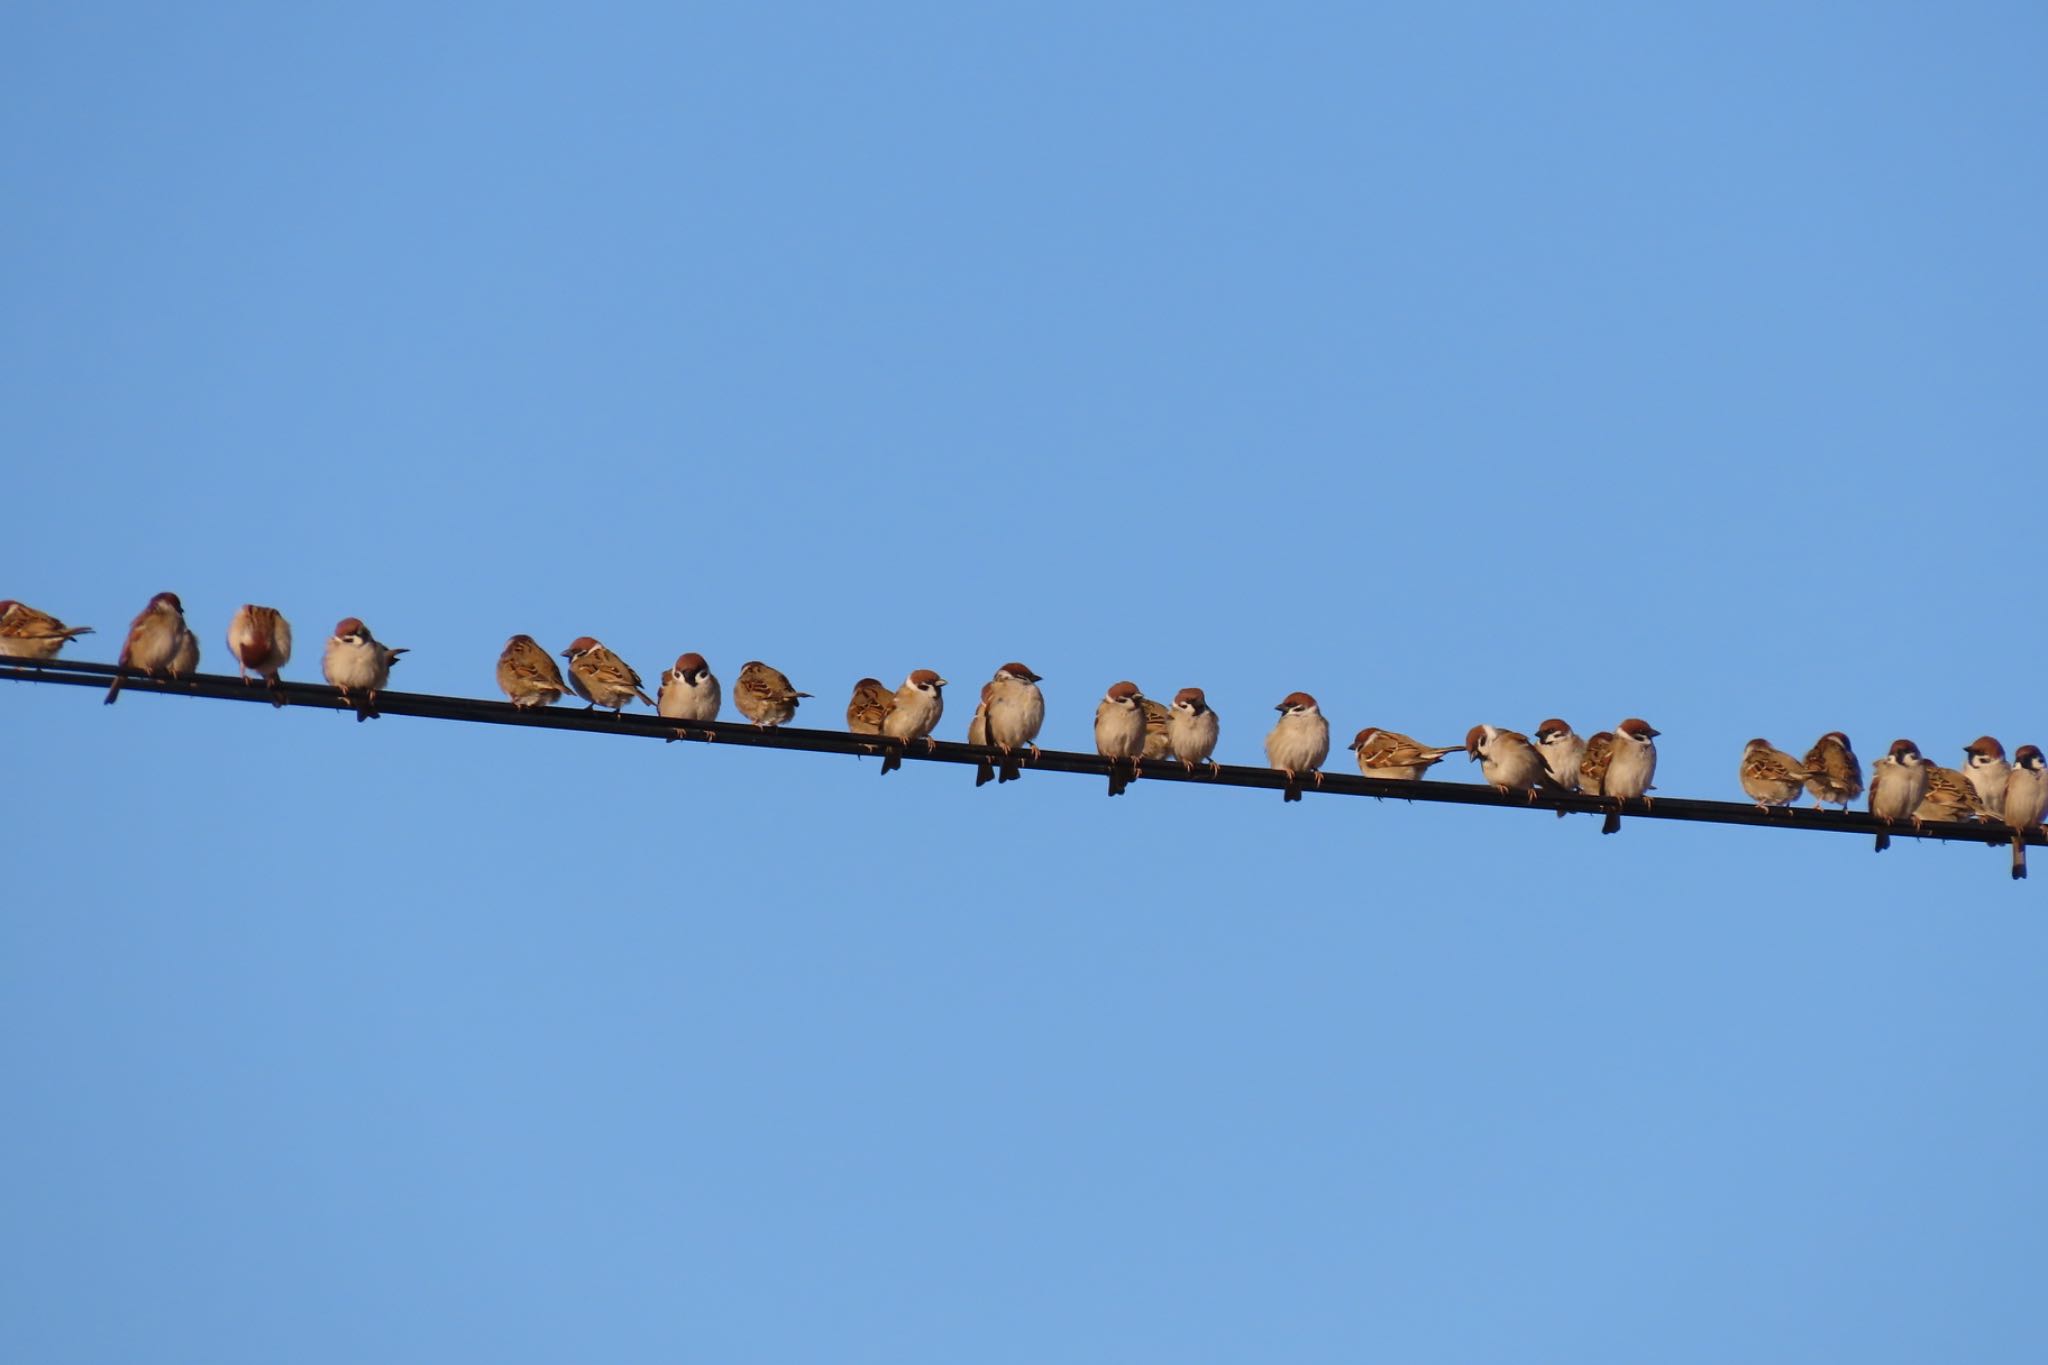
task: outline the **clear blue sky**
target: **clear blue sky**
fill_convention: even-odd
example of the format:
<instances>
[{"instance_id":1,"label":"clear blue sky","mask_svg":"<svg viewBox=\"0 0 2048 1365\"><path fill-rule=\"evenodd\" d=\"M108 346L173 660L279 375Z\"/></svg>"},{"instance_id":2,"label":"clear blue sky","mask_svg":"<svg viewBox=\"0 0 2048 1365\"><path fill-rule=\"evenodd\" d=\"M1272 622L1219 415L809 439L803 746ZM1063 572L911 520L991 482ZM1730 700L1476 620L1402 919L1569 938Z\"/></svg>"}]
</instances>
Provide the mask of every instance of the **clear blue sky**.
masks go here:
<instances>
[{"instance_id":1,"label":"clear blue sky","mask_svg":"<svg viewBox=\"0 0 2048 1365\"><path fill-rule=\"evenodd\" d=\"M487 697L505 636L600 637L650 676L681 650L778 663L834 722L853 679L935 666L956 682L944 733L959 736L977 684L1010 657L1045 674L1051 744L1080 748L1104 686L1207 687L1230 761L1250 761L1283 693L1314 691L1341 735L1374 723L1450 743L1476 722L1658 725L1664 793L1733 799L1741 743L1847 729L1869 759L1902 733L1950 763L1977 733L2048 743L2042 632L2045 23L2037 6L370 5L15 6L0 27L0 435L10 512L0 591L100 628L79 655L105 659L151 592L181 592L215 669L237 603L276 603L299 625L299 680L342 615L410 649L400 686ZM1636 822L1605 840L1590 819L1146 786L1107 804L1099 782L1041 776L976 793L965 770L558 735L2 685L9 895L0 917L0 1357L27 1362L1571 1362L2025 1362L2048 1360L2047 874L2016 887L1995 851Z\"/></svg>"}]
</instances>

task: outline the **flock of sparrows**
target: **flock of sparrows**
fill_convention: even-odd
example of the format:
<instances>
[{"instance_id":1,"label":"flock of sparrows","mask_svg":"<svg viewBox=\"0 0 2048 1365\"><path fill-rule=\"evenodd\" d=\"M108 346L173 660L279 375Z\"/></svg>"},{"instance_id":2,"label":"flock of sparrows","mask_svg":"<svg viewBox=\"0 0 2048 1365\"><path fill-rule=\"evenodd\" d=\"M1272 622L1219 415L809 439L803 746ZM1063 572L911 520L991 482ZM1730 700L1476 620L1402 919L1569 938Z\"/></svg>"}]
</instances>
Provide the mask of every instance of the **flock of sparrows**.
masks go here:
<instances>
[{"instance_id":1,"label":"flock of sparrows","mask_svg":"<svg viewBox=\"0 0 2048 1365\"><path fill-rule=\"evenodd\" d=\"M1461 748L1503 794L1580 793L1613 800L1602 832L1615 833L1628 801L1652 802L1658 731L1639 718L1583 739L1562 719L1546 719L1529 735L1488 724L1473 726L1461 746L1431 746L1377 726L1360 730L1349 747L1366 778L1415 780ZM1998 740L1986 735L1966 746L1961 770L1931 764L1910 740L1899 739L1874 763L1868 790L1868 811L1887 822L1984 821L2012 829L2012 877L2026 877L2024 835L2048 815L2048 767L2038 746L2024 744L2009 762ZM656 697L648 696L636 671L593 637L578 637L562 654L568 673L529 635L510 638L498 659L496 681L516 708L547 706L569 693L617 713L636 700L679 723L716 721L723 702L721 684L699 653L685 653L661 674ZM1121 680L1107 689L1095 712L1096 751L1110 761L1109 796L1122 795L1148 760L1214 772L1220 721L1200 688L1182 688L1169 706L1147 697L1135 683ZM1845 733L1824 734L1801 759L1754 738L1744 748L1737 776L1744 792L1762 809L1791 805L1804 790L1816 804L1848 804L1866 791L1862 768ZM1020 751L1034 754L1046 711L1038 674L1011 661L982 686L966 742L997 751L977 774L977 786L1020 776ZM893 691L873 677L856 682L845 713L848 730L880 739L884 774L898 767L904 746L921 741L929 748L944 710L945 677L917 668ZM176 679L197 671L199 648L176 593L161 592L131 622L105 701L115 702L127 670ZM1294 691L1275 706L1280 718L1264 740L1268 764L1285 775L1284 801L1299 801L1306 780L1319 785L1330 748L1330 727L1313 696ZM404 649L384 646L357 617L341 620L325 644L323 675L366 720ZM275 608L248 604L234 614L226 638L246 683L253 672L277 695L279 674L292 655L291 625ZM732 701L745 718L761 728L786 724L810 694L796 690L782 672L756 660L741 666ZM0 600L0 655L47 659L91 627L72 627L23 603ZM1874 848L1888 848L1890 835L1880 830Z\"/></svg>"}]
</instances>

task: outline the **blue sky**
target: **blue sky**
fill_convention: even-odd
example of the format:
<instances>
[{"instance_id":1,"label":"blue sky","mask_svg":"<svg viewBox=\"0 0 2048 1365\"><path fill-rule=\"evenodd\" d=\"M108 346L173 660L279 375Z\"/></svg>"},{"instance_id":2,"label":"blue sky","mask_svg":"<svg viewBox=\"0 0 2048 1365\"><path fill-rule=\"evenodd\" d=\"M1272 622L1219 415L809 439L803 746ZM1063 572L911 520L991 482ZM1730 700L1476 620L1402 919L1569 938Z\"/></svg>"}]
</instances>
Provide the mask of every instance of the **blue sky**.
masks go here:
<instances>
[{"instance_id":1,"label":"blue sky","mask_svg":"<svg viewBox=\"0 0 2048 1365\"><path fill-rule=\"evenodd\" d=\"M150 593L179 591L216 669L236 604L275 603L299 626L299 680L342 615L409 649L400 687L486 697L505 636L600 637L650 676L682 650L780 665L833 722L854 679L936 666L957 684L943 734L960 735L976 684L1013 657L1046 676L1049 744L1079 748L1107 684L1207 688L1230 761L1249 762L1282 694L1315 692L1343 739L1372 723L1451 743L1475 722L1658 725L1664 793L1733 799L1741 743L1848 730L1868 760L1901 734L1950 763L1977 733L2043 743L2039 525L2044 327L2043 19L2032 6L692 6L41 6L0 23L0 245L13 265L0 320L0 424L13 514L0 591L100 629L79 655L105 659ZM977 793L961 769L628 741L5 686L12 897L0 919L2 1354L36 1362L840 1361L2037 1361L2048 1355L2044 881L2013 885L1990 850L1635 822L1604 840L1592 820L1151 785L1106 805L1098 782L1042 776Z\"/></svg>"}]
</instances>

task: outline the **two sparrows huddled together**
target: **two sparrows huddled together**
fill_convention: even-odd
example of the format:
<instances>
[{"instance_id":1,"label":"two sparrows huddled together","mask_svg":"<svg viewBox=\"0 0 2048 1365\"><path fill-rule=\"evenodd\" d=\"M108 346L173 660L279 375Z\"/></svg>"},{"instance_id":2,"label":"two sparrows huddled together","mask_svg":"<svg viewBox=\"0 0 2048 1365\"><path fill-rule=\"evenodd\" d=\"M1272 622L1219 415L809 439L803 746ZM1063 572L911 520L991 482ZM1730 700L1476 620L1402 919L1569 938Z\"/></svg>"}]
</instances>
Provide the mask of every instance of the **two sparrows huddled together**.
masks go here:
<instances>
[{"instance_id":1,"label":"two sparrows huddled together","mask_svg":"<svg viewBox=\"0 0 2048 1365\"><path fill-rule=\"evenodd\" d=\"M2010 763L1999 740L1985 734L1964 747L1965 765L1957 770L1930 763L1911 740L1898 738L1874 764L1867 795L1870 814L1888 821L1908 820L1916 830L1929 821L1979 821L2003 823L2012 830L2012 878L2026 878L2024 834L2048 815L2048 767L2038 746L2022 745ZM1815 804L1838 803L1844 808L1864 790L1863 772L1846 735L1838 731L1824 735L1800 761L1760 738L1752 739L1745 748L1740 769L1741 786L1762 809L1791 803L1802 788L1815 796ZM1890 833L1878 831L1874 846L1878 852L1890 846Z\"/></svg>"},{"instance_id":2,"label":"two sparrows huddled together","mask_svg":"<svg viewBox=\"0 0 2048 1365\"><path fill-rule=\"evenodd\" d=\"M160 591L132 621L117 660L117 671L104 700L114 703L129 672L172 679L191 676L198 668L199 648L196 633L190 629L178 594ZM407 650L385 646L377 641L360 619L349 617L338 623L325 645L322 674L356 710L358 721L375 716L376 695L386 687L391 668ZM276 608L244 603L230 620L226 641L246 684L254 671L271 691L273 705L284 706L278 678L293 653L290 622ZM0 617L12 620L21 604L9 603ZM62 640L37 657L52 657ZM55 619L30 611L32 616L51 623Z\"/></svg>"}]
</instances>

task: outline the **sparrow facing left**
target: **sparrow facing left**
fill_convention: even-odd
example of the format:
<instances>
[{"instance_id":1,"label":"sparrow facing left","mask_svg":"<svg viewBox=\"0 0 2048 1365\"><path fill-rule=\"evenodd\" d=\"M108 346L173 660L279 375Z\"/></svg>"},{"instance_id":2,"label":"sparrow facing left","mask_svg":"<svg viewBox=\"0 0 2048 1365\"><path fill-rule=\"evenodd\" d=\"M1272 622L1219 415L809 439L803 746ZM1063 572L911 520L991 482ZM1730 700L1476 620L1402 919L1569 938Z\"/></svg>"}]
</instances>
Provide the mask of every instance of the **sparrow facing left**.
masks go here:
<instances>
[{"instance_id":1,"label":"sparrow facing left","mask_svg":"<svg viewBox=\"0 0 2048 1365\"><path fill-rule=\"evenodd\" d=\"M1503 794L1522 792L1532 803L1537 790L1550 787L1549 775L1541 754L1524 734L1482 723L1468 731L1465 747L1470 761L1479 762L1486 781Z\"/></svg>"},{"instance_id":2,"label":"sparrow facing left","mask_svg":"<svg viewBox=\"0 0 2048 1365\"><path fill-rule=\"evenodd\" d=\"M1359 770L1365 777L1392 780L1420 780L1428 770L1449 754L1460 750L1463 746L1427 746L1407 735L1374 727L1360 730L1348 748L1355 752Z\"/></svg>"},{"instance_id":3,"label":"sparrow facing left","mask_svg":"<svg viewBox=\"0 0 2048 1365\"><path fill-rule=\"evenodd\" d=\"M408 649L387 647L375 639L361 619L350 617L340 621L326 644L323 657L323 674L327 682L338 689L343 701L355 706L358 723L378 715L375 706L377 694L385 689L392 666ZM354 693L364 694L360 699Z\"/></svg>"},{"instance_id":4,"label":"sparrow facing left","mask_svg":"<svg viewBox=\"0 0 2048 1365\"><path fill-rule=\"evenodd\" d=\"M1312 695L1297 690L1289 694L1273 708L1281 715L1264 742L1269 767L1286 774L1283 802L1299 802L1302 798L1301 778L1310 774L1319 789L1323 781L1322 765L1327 758L1330 746L1329 724Z\"/></svg>"},{"instance_id":5,"label":"sparrow facing left","mask_svg":"<svg viewBox=\"0 0 2048 1365\"><path fill-rule=\"evenodd\" d=\"M54 658L65 644L74 637L95 632L90 626L69 627L53 616L20 602L10 599L0 602L0 656L40 659Z\"/></svg>"}]
</instances>

